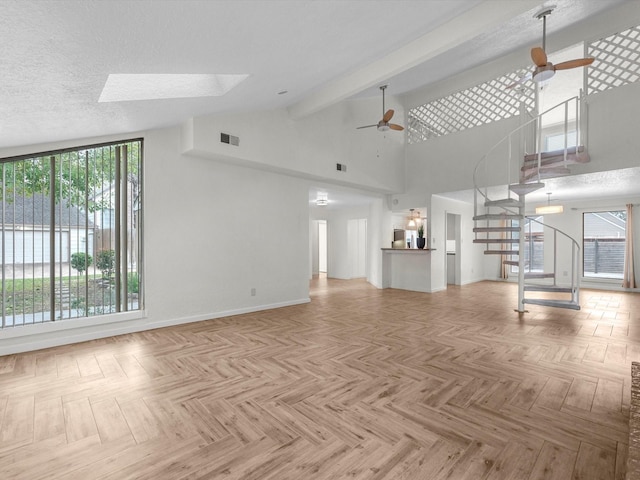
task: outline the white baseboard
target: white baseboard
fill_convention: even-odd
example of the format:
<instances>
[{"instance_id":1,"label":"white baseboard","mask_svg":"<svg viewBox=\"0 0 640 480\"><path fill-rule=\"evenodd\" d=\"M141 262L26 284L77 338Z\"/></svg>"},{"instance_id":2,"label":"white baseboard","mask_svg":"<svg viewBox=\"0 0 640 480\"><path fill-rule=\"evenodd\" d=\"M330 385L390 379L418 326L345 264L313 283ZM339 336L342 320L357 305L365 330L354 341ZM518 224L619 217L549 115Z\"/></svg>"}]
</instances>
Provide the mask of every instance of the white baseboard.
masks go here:
<instances>
[{"instance_id":1,"label":"white baseboard","mask_svg":"<svg viewBox=\"0 0 640 480\"><path fill-rule=\"evenodd\" d=\"M279 302L275 303L229 310L214 313L174 319L170 319L149 323L149 327L144 330L197 322L201 321L232 316L261 311L274 309L302 304L311 302L308 296L307 298L284 302Z\"/></svg>"},{"instance_id":2,"label":"white baseboard","mask_svg":"<svg viewBox=\"0 0 640 480\"><path fill-rule=\"evenodd\" d=\"M148 318L141 312L137 312L137 318L133 318L113 316L108 321L101 324L94 323L100 317L92 317L93 324L89 325L81 318L73 326L73 320L64 320L36 325L19 326L0 331L0 356L54 347L125 334L208 320L302 304L310 302L310 297L301 299L216 312L194 316L145 322Z\"/></svg>"}]
</instances>

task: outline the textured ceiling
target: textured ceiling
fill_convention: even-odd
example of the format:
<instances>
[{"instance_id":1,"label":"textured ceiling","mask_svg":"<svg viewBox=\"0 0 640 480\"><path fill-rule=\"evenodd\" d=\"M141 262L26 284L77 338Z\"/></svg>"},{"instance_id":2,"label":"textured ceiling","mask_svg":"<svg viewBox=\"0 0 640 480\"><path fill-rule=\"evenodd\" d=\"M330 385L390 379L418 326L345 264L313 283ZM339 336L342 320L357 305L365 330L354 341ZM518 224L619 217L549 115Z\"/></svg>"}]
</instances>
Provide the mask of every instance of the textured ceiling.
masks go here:
<instances>
[{"instance_id":1,"label":"textured ceiling","mask_svg":"<svg viewBox=\"0 0 640 480\"><path fill-rule=\"evenodd\" d=\"M141 130L178 124L191 116L230 111L250 111L288 106L332 79L384 56L436 25L462 12L477 2L382 1L242 1L181 1L112 0L108 1L62 0L50 1L0 0L1 85L0 147ZM109 73L247 73L249 78L225 97L129 102L114 104L97 104L100 94ZM289 90L287 95L277 96L280 90Z\"/></svg>"},{"instance_id":2,"label":"textured ceiling","mask_svg":"<svg viewBox=\"0 0 640 480\"><path fill-rule=\"evenodd\" d=\"M13 146L138 131L179 124L189 117L217 113L287 108L301 116L360 93L378 95L377 84L392 81L392 95L407 92L539 40L541 26L531 17L544 2L525 0L384 0L279 0L249 1L239 0L179 1L121 0L99 1L77 0L0 0L0 147ZM250 77L224 97L152 100L110 103L97 103L109 73L247 73ZM558 0L550 32L582 20L624 0ZM276 94L287 89L287 95Z\"/></svg>"}]
</instances>

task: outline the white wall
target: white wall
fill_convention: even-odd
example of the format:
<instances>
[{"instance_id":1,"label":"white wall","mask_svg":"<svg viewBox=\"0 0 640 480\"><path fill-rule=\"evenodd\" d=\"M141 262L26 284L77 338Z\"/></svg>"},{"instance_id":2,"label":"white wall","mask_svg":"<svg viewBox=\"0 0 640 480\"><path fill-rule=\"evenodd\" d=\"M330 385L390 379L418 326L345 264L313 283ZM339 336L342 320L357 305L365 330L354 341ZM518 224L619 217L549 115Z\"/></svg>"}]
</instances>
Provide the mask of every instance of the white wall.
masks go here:
<instances>
[{"instance_id":1,"label":"white wall","mask_svg":"<svg viewBox=\"0 0 640 480\"><path fill-rule=\"evenodd\" d=\"M369 214L367 220L368 244L367 275L367 281L378 288L382 288L383 280L382 262L383 260L381 249L390 244L387 232L391 217L391 212L385 208L386 202L381 198L371 202L369 206Z\"/></svg>"},{"instance_id":2,"label":"white wall","mask_svg":"<svg viewBox=\"0 0 640 480\"><path fill-rule=\"evenodd\" d=\"M439 137L432 138L420 143L408 145L406 162L407 166L406 193L426 192L430 194L451 192L469 189L473 188L473 175L474 169L479 160L497 143L510 132L519 126L519 116L510 119L504 120ZM491 185L508 184L506 170L503 163L494 162L490 167ZM506 145L499 152L506 151Z\"/></svg>"},{"instance_id":3,"label":"white wall","mask_svg":"<svg viewBox=\"0 0 640 480\"><path fill-rule=\"evenodd\" d=\"M640 110L640 83L634 83L588 96L588 150L591 162L571 168L576 173L584 173L604 171L640 166L640 137L637 126L637 117Z\"/></svg>"},{"instance_id":4,"label":"white wall","mask_svg":"<svg viewBox=\"0 0 640 480\"><path fill-rule=\"evenodd\" d=\"M154 305L166 302L167 295L175 289L186 289L171 306L164 306L161 311L168 318L285 302L305 300L308 296L307 273L308 191L304 182L284 176L181 155L177 150L179 135L178 129L168 132L155 132L145 144L146 202L145 233L148 286L147 297L149 314L153 315ZM256 288L257 296L250 297L250 288ZM158 244L152 240L161 238L165 241ZM187 257L172 254L177 250ZM281 253L286 251L286 262ZM196 234L184 234L195 230Z\"/></svg>"},{"instance_id":5,"label":"white wall","mask_svg":"<svg viewBox=\"0 0 640 480\"><path fill-rule=\"evenodd\" d=\"M191 120L183 126L183 151L192 155L212 157L232 163L296 176L385 193L397 192L404 189L404 134L397 132L379 132L374 128L356 130L359 125L375 123L379 120L381 100L376 98L344 102L313 115L296 121L291 120L285 110L277 110L244 114L200 117ZM239 147L220 143L220 132L240 137ZM337 171L336 163L347 164L347 172ZM397 118L402 118L403 108L398 104Z\"/></svg>"}]
</instances>

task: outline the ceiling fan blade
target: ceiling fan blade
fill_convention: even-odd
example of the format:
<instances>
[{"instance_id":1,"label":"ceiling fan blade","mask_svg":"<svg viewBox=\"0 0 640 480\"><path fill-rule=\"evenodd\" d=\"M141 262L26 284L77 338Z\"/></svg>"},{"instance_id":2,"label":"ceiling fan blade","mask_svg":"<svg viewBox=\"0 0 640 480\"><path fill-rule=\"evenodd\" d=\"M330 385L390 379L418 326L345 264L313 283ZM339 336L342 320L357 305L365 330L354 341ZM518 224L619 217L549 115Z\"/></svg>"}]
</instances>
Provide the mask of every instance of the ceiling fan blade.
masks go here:
<instances>
[{"instance_id":1,"label":"ceiling fan blade","mask_svg":"<svg viewBox=\"0 0 640 480\"><path fill-rule=\"evenodd\" d=\"M392 109L390 109L386 111L383 116L382 121L386 123L392 118L394 114L394 110Z\"/></svg>"},{"instance_id":2,"label":"ceiling fan blade","mask_svg":"<svg viewBox=\"0 0 640 480\"><path fill-rule=\"evenodd\" d=\"M526 81L531 80L532 76L532 75L531 71L515 82L505 87L505 89L511 89L526 82Z\"/></svg>"},{"instance_id":3,"label":"ceiling fan blade","mask_svg":"<svg viewBox=\"0 0 640 480\"><path fill-rule=\"evenodd\" d=\"M560 63L555 65L555 70L562 70L580 67L585 66L592 64L595 59L590 57L589 58L577 59L572 60Z\"/></svg>"},{"instance_id":4,"label":"ceiling fan blade","mask_svg":"<svg viewBox=\"0 0 640 480\"><path fill-rule=\"evenodd\" d=\"M404 130L404 127L401 126L396 124L389 124L389 128L392 130L395 130L400 131Z\"/></svg>"},{"instance_id":5,"label":"ceiling fan blade","mask_svg":"<svg viewBox=\"0 0 640 480\"><path fill-rule=\"evenodd\" d=\"M379 125L377 124L371 124L373 125L369 125L357 127L357 129L361 129L373 127L377 127Z\"/></svg>"},{"instance_id":6,"label":"ceiling fan blade","mask_svg":"<svg viewBox=\"0 0 640 480\"><path fill-rule=\"evenodd\" d=\"M531 51L531 57L533 61L536 66L541 67L545 66L548 62L547 60L547 56L543 49L539 47L534 47Z\"/></svg>"}]
</instances>

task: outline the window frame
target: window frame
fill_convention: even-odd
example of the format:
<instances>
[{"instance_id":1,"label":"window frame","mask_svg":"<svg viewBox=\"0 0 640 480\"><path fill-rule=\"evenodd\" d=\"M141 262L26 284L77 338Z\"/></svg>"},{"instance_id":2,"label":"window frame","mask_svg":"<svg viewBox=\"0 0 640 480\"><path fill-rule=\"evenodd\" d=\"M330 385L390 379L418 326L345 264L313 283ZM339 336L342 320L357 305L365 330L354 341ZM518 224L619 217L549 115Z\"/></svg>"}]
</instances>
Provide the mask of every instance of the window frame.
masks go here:
<instances>
[{"instance_id":1,"label":"window frame","mask_svg":"<svg viewBox=\"0 0 640 480\"><path fill-rule=\"evenodd\" d=\"M31 262L23 252L21 261L15 262L16 249L12 250L12 260L8 265L15 269L18 264L23 269L22 278L41 280L40 288L48 290L50 296L38 303L34 300L17 302L16 275L8 277L2 267L1 279L3 291L0 303L0 330L11 336L29 335L53 324L70 328L143 318L144 312L144 138L131 138L0 158L0 181L5 192L12 186L13 195L2 198L1 239L8 233L13 236L20 229L43 232L47 239L40 247L42 252L31 246ZM120 273L109 279L107 300L113 296L112 289L116 290L117 303L109 302L92 308L88 294L79 300L80 308L57 305L57 288L63 289L66 281L75 278L83 279L83 273L71 265L71 253L98 253L101 246L92 235L103 229L94 221L102 209L100 196L107 190L119 190L121 195L115 203L122 208L119 229L121 235L115 234L118 242L124 242L123 246L114 249L114 271ZM37 213L47 212L49 216L42 225L36 225L35 212L32 225L28 225L24 207L18 219L14 208L12 223L5 223L5 213L9 204L18 200L35 206L34 195L44 199L43 206ZM56 236L70 228L75 230L75 250L64 250L66 261L58 262L59 243ZM34 165L43 168L41 185L34 187L27 183L29 168ZM119 173L111 180L105 180L104 166L114 164ZM69 205L79 212L81 222L73 224L65 217L72 217ZM55 245L55 256L44 262L45 251L51 245ZM64 178L65 172L83 179L71 186L70 178ZM5 288L11 280L12 303L8 303ZM6 245L10 242L3 242L0 251L3 263L6 259ZM25 276L24 268L33 268L32 277ZM40 277L35 277L36 264L43 271ZM22 296L25 297L25 280L22 280ZM27 329L14 329L15 326L27 326ZM88 208L90 200L96 204L92 208ZM43 259L36 262L36 253ZM91 233L87 236L83 235L88 228ZM89 279L87 267L84 279ZM77 291L82 295L83 284ZM7 170L12 177L7 181ZM99 157L105 163L99 165Z\"/></svg>"},{"instance_id":2,"label":"window frame","mask_svg":"<svg viewBox=\"0 0 640 480\"><path fill-rule=\"evenodd\" d=\"M532 242L530 240L533 233L539 233L537 232L531 232L531 224L537 222L531 222L530 218L534 218L539 222L543 222L543 215L527 215L524 222L529 224L528 233L525 233L525 243L528 253L530 259L535 258L535 245L536 241ZM539 238L538 243L542 243L542 250L541 269L531 269L532 261L529 262L529 268L525 269L525 273L539 273L544 272L544 228L539 234L534 237ZM518 275L518 266L514 265L510 265L509 274ZM511 226L518 226L513 223L515 222L519 222L519 220L511 220ZM517 261L513 256L509 256L509 260ZM511 232L511 238L515 238L513 236L515 232ZM513 245L519 246L517 243ZM524 229L527 229L526 224Z\"/></svg>"},{"instance_id":3,"label":"window frame","mask_svg":"<svg viewBox=\"0 0 640 480\"><path fill-rule=\"evenodd\" d=\"M625 223L624 233L623 237L602 237L605 238L613 238L617 239L621 238L625 241L622 242L622 264L619 274L608 272L599 275L598 272L589 272L593 274L588 275L585 266L585 258L587 254L586 242L585 241L586 221L587 215L598 214L605 214L613 212L620 212L626 215L626 210L623 208L619 208L615 209L597 210L582 211L582 279L588 281L593 281L616 282L623 279L624 259L624 253L627 239L626 236L626 217L624 221ZM598 260L596 256L594 260L595 264L595 270L598 270ZM597 237L593 238L597 241Z\"/></svg>"}]
</instances>

